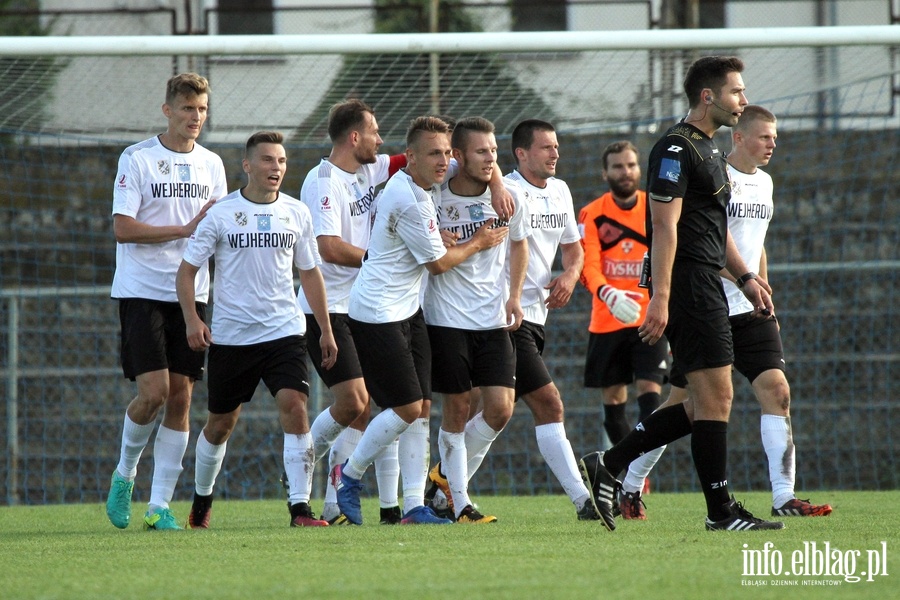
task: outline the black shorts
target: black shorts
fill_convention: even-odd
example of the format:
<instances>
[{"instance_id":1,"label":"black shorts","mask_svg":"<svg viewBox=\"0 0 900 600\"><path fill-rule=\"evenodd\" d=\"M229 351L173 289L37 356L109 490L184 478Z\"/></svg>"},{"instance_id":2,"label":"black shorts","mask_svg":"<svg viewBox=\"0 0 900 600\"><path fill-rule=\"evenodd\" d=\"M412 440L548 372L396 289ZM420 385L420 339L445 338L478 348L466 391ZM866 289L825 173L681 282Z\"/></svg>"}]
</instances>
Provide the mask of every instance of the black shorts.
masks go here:
<instances>
[{"instance_id":1,"label":"black shorts","mask_svg":"<svg viewBox=\"0 0 900 600\"><path fill-rule=\"evenodd\" d=\"M281 389L292 389L309 396L306 343L306 336L289 336L284 338L244 346L212 344L209 351L208 409L210 413L223 414L232 412L243 403L250 401L261 379L274 397Z\"/></svg>"},{"instance_id":2,"label":"black shorts","mask_svg":"<svg viewBox=\"0 0 900 600\"><path fill-rule=\"evenodd\" d=\"M432 387L435 392L450 394L457 394L469 391L474 387L488 386L515 387L516 355L509 333L501 329L474 331L430 325L427 327L432 353Z\"/></svg>"},{"instance_id":3,"label":"black shorts","mask_svg":"<svg viewBox=\"0 0 900 600\"><path fill-rule=\"evenodd\" d=\"M674 382L699 369L716 368L731 365L734 361L730 323L728 319L728 306L718 270L693 264L677 264L673 266L668 324L664 332L671 346L673 358L671 377Z\"/></svg>"},{"instance_id":4,"label":"black shorts","mask_svg":"<svg viewBox=\"0 0 900 600\"><path fill-rule=\"evenodd\" d=\"M348 314L343 313L329 313L333 333L338 349L337 359L333 367L326 370L321 366L322 356L320 344L321 330L313 314L306 314L308 345L307 350L313 366L325 385L330 388L342 382L363 377L355 344L350 331Z\"/></svg>"},{"instance_id":5,"label":"black shorts","mask_svg":"<svg viewBox=\"0 0 900 600\"><path fill-rule=\"evenodd\" d=\"M516 378L515 393L517 399L523 395L530 393L553 382L542 358L542 354L544 347L544 327L533 322L523 321L521 327L510 334L516 351Z\"/></svg>"},{"instance_id":6,"label":"black shorts","mask_svg":"<svg viewBox=\"0 0 900 600\"><path fill-rule=\"evenodd\" d=\"M604 388L616 385L632 383L636 379L651 381L661 385L666 381L668 350L668 344L665 336L652 346L641 341L636 326L600 334L590 333L584 373L584 386L590 388Z\"/></svg>"},{"instance_id":7,"label":"black shorts","mask_svg":"<svg viewBox=\"0 0 900 600\"><path fill-rule=\"evenodd\" d=\"M351 332L355 343L367 390L375 403L382 409L404 406L422 399L431 399L431 349L421 308L415 315L403 321L375 324L349 319Z\"/></svg>"},{"instance_id":8,"label":"black shorts","mask_svg":"<svg viewBox=\"0 0 900 600\"><path fill-rule=\"evenodd\" d=\"M179 303L136 298L119 299L119 311L121 331L120 356L124 377L134 381L138 375L162 369L202 381L206 351L193 351L188 344L185 323ZM202 320L206 322L206 304L196 302L196 310Z\"/></svg>"},{"instance_id":9,"label":"black shorts","mask_svg":"<svg viewBox=\"0 0 900 600\"><path fill-rule=\"evenodd\" d=\"M746 377L751 384L759 375L768 370L777 369L784 371L785 365L782 342L776 316L762 317L749 313L737 315L730 318L735 356L734 366L736 370Z\"/></svg>"}]
</instances>

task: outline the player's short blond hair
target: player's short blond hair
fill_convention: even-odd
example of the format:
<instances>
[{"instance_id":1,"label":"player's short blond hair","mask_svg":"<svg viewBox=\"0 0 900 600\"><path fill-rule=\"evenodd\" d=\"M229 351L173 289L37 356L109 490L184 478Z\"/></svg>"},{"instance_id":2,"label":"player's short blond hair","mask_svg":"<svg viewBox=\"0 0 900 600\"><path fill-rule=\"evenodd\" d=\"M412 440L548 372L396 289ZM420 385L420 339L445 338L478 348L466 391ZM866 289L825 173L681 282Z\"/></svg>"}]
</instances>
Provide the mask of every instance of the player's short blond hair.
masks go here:
<instances>
[{"instance_id":1,"label":"player's short blond hair","mask_svg":"<svg viewBox=\"0 0 900 600\"><path fill-rule=\"evenodd\" d=\"M209 95L210 89L208 80L204 77L198 74L189 72L176 75L170 78L167 83L166 90L166 97L165 102L169 105L173 104L177 96L183 96L187 97L204 94Z\"/></svg>"},{"instance_id":2,"label":"player's short blond hair","mask_svg":"<svg viewBox=\"0 0 900 600\"><path fill-rule=\"evenodd\" d=\"M427 133L433 133L450 134L450 129L448 124L439 118L431 116L423 116L412 119L408 128L406 135L406 142L408 147L413 146L421 136Z\"/></svg>"},{"instance_id":3,"label":"player's short blond hair","mask_svg":"<svg viewBox=\"0 0 900 600\"><path fill-rule=\"evenodd\" d=\"M770 111L758 105L749 105L745 106L737 124L733 126L733 130L746 131L754 122L759 121L769 123L778 123L775 115Z\"/></svg>"}]
</instances>

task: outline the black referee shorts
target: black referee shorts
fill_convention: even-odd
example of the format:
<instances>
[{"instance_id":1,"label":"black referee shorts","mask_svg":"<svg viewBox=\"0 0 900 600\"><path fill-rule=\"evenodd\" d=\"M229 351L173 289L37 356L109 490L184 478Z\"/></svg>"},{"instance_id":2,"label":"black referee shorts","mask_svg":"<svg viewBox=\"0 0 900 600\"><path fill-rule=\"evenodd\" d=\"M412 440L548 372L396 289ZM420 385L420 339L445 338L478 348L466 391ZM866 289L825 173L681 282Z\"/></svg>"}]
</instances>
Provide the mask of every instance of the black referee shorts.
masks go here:
<instances>
[{"instance_id":1,"label":"black referee shorts","mask_svg":"<svg viewBox=\"0 0 900 600\"><path fill-rule=\"evenodd\" d=\"M673 361L670 380L677 385L679 381L685 381L686 374L697 370L727 366L733 364L734 360L730 322L728 316L728 306L718 269L694 264L677 263L673 266L669 308L669 318L665 333L671 346Z\"/></svg>"}]
</instances>

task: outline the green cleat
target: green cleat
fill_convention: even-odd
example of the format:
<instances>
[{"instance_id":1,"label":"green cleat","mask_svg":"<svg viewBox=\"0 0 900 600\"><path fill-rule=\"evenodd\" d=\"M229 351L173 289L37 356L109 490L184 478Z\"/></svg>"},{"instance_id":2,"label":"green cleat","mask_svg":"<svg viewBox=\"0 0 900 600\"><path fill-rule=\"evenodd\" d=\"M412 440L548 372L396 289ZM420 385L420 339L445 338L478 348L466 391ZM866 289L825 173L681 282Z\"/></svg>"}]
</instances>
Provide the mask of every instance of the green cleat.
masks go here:
<instances>
[{"instance_id":1,"label":"green cleat","mask_svg":"<svg viewBox=\"0 0 900 600\"><path fill-rule=\"evenodd\" d=\"M127 528L130 522L131 510L131 502L134 485L134 480L130 481L120 476L115 469L111 478L110 489L106 503L106 512L109 519L114 526L120 529Z\"/></svg>"},{"instance_id":2,"label":"green cleat","mask_svg":"<svg viewBox=\"0 0 900 600\"><path fill-rule=\"evenodd\" d=\"M159 508L154 511L148 511L144 517L144 528L147 530L182 530L183 528L177 524L176 520L169 508Z\"/></svg>"}]
</instances>

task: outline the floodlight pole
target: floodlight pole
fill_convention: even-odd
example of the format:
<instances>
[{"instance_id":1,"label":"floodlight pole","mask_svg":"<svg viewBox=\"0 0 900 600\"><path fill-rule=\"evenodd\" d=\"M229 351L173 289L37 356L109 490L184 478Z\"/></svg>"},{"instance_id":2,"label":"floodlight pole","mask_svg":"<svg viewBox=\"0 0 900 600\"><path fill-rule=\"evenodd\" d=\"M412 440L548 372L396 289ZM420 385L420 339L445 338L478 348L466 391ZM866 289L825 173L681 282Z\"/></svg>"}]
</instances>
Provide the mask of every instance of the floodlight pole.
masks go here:
<instances>
[{"instance_id":1,"label":"floodlight pole","mask_svg":"<svg viewBox=\"0 0 900 600\"><path fill-rule=\"evenodd\" d=\"M440 101L440 72L439 59L440 55L434 51L429 56L430 62L429 70L430 78L431 111L433 115L437 115L441 114ZM440 0L431 0L429 3L429 32L433 34L438 33L439 18L438 20Z\"/></svg>"}]
</instances>

